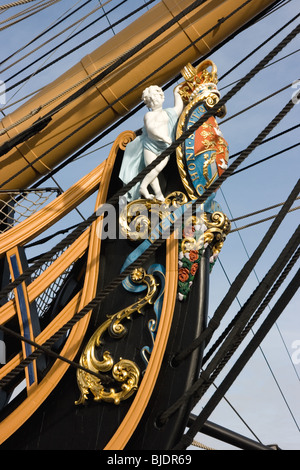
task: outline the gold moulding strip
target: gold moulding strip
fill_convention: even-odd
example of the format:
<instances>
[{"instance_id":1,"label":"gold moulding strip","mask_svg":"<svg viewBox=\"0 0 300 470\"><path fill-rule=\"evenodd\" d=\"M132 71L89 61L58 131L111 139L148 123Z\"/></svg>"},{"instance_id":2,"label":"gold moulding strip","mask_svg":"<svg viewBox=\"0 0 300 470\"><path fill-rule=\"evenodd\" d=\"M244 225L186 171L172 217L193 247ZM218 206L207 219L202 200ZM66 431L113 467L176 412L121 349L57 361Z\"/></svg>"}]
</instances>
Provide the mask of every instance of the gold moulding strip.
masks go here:
<instances>
[{"instance_id":1,"label":"gold moulding strip","mask_svg":"<svg viewBox=\"0 0 300 470\"><path fill-rule=\"evenodd\" d=\"M147 292L145 296L131 305L116 313L109 316L107 320L97 329L88 342L80 358L80 365L94 372L111 372L118 388L122 388L118 391L112 387L107 391L101 383L101 380L90 374L85 372L81 369L77 369L77 381L81 394L80 398L74 403L77 405L85 403L88 398L89 391L93 393L95 401L104 401L118 405L122 401L130 397L138 388L138 384L140 376L140 371L137 365L132 361L121 357L119 362L115 364L113 359L109 351L104 351L102 361L97 358L97 348L101 346L101 337L108 331L113 338L119 339L125 336L127 332L126 328L122 323L123 320L130 319L135 312L140 313L142 308L146 305L152 303L154 297L157 291L157 284L154 276L146 273L143 268L137 268L131 273L131 278L135 283L147 285Z\"/></svg>"},{"instance_id":2,"label":"gold moulding strip","mask_svg":"<svg viewBox=\"0 0 300 470\"><path fill-rule=\"evenodd\" d=\"M96 190L103 176L105 170L106 162L105 161L82 178L61 195L42 209L29 217L14 227L0 235L0 254L4 253L15 246L20 245L24 245L36 237L63 217L83 201Z\"/></svg>"}]
</instances>

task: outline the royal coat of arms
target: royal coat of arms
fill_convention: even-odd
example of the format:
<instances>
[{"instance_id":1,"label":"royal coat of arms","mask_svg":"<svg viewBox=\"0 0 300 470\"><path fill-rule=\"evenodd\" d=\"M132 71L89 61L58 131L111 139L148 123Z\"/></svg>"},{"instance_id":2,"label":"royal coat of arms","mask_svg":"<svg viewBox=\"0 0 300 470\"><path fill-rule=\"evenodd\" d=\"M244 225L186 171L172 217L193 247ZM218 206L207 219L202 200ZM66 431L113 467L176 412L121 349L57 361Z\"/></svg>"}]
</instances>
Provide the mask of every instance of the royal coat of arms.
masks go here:
<instances>
[{"instance_id":1,"label":"royal coat of arms","mask_svg":"<svg viewBox=\"0 0 300 470\"><path fill-rule=\"evenodd\" d=\"M196 199L203 194L208 187L222 174L227 167L228 159L228 145L221 132L214 116L210 116L196 131L193 132L177 150L177 163L182 181L188 194L191 199ZM177 129L177 139L206 113L208 109L218 103L220 95L216 85L217 81L217 70L215 64L208 60L201 63L197 69L190 65L186 66L182 73L186 81L181 87L180 92L186 104L185 109L180 118ZM224 115L224 108L218 112L218 115ZM207 70L210 65L212 69L211 73Z\"/></svg>"}]
</instances>

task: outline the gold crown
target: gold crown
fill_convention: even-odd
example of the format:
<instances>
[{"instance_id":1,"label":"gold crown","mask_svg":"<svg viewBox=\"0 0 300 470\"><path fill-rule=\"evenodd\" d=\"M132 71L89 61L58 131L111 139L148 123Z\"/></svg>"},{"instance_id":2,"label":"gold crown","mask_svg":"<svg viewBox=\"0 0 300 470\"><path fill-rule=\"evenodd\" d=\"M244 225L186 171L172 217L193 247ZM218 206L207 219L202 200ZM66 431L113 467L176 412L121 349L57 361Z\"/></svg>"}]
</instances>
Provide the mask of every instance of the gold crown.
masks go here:
<instances>
[{"instance_id":1,"label":"gold crown","mask_svg":"<svg viewBox=\"0 0 300 470\"><path fill-rule=\"evenodd\" d=\"M199 64L197 68L193 67L189 62L181 72L181 73L185 81L180 88L179 91L181 95L184 100L189 101L191 97L198 93L196 92L201 89L202 84L205 88L205 84L212 84L216 85L218 81L217 76L217 68L215 64L210 60L205 60ZM208 67L211 67L211 72L208 71ZM213 87L216 88L216 86Z\"/></svg>"}]
</instances>

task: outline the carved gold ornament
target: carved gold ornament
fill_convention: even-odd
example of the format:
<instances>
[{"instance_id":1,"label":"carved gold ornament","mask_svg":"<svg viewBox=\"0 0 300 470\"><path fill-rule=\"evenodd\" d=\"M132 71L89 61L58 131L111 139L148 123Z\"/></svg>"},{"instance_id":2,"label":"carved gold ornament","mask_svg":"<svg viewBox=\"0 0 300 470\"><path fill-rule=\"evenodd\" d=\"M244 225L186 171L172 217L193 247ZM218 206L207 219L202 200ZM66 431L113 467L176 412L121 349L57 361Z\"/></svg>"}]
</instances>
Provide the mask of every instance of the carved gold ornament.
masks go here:
<instances>
[{"instance_id":1,"label":"carved gold ornament","mask_svg":"<svg viewBox=\"0 0 300 470\"><path fill-rule=\"evenodd\" d=\"M173 192L165 198L164 203L156 199L141 199L133 201L124 207L120 214L119 222L122 235L132 240L139 240L148 238L151 231L159 222L170 214L170 210L173 210L184 204L188 201L187 197L182 192L177 191Z\"/></svg>"},{"instance_id":2,"label":"carved gold ornament","mask_svg":"<svg viewBox=\"0 0 300 470\"><path fill-rule=\"evenodd\" d=\"M99 350L102 344L101 338L107 331L113 339L121 339L126 335L127 331L126 327L121 323L128 318L129 320L134 312L141 313L141 309L146 305L152 303L155 294L157 290L157 285L154 276L146 273L143 268L138 268L133 271L131 275L131 280L139 284L145 284L147 287L147 293L143 298L122 310L110 316L94 333L87 344L80 358L80 365L96 373L103 373L111 371L112 376L116 383L115 388L111 387L107 390L97 377L81 369L77 369L77 381L81 394L79 400L75 404L84 404L88 398L89 391L93 393L95 401L103 401L118 404L122 401L127 399L137 390L140 375L140 371L138 367L133 361L122 358L115 364L115 362L109 351L104 351L102 355L102 360L99 359L100 354Z\"/></svg>"},{"instance_id":3,"label":"carved gold ornament","mask_svg":"<svg viewBox=\"0 0 300 470\"><path fill-rule=\"evenodd\" d=\"M210 60L205 60L199 64L197 68L194 67L189 63L182 69L181 74L185 80L184 84L180 87L179 91L184 101L191 101L201 92L205 92L209 89L213 89L217 91L216 84L218 83L217 72L217 68L215 64ZM211 72L207 71L210 66L211 68Z\"/></svg>"},{"instance_id":4,"label":"carved gold ornament","mask_svg":"<svg viewBox=\"0 0 300 470\"><path fill-rule=\"evenodd\" d=\"M178 269L178 288L177 297L179 301L183 301L187 299L193 284L195 276L198 270L201 259L208 245L211 249L212 253L209 259L210 269L212 268L227 236L230 230L230 222L226 215L221 212L216 212L212 214L201 213L201 215L193 216L188 219L183 229L183 237L179 244Z\"/></svg>"},{"instance_id":5,"label":"carved gold ornament","mask_svg":"<svg viewBox=\"0 0 300 470\"><path fill-rule=\"evenodd\" d=\"M206 229L201 236L196 239L193 237L184 237L181 243L183 254L192 250L199 250L207 243L210 247L214 257L218 256L223 246L225 240L231 228L231 223L227 216L221 212L215 212L211 214L202 213L200 217L193 217L191 223L194 226L205 224Z\"/></svg>"},{"instance_id":6,"label":"carved gold ornament","mask_svg":"<svg viewBox=\"0 0 300 470\"><path fill-rule=\"evenodd\" d=\"M202 101L203 99L209 107L213 107L220 100L220 94L217 88L218 79L217 76L217 67L215 63L209 59L200 63L197 68L193 67L189 62L181 71L181 74L186 81L180 86L179 92L183 100L187 103L193 101L196 97L200 95ZM215 114L222 119L226 114L226 105L219 109ZM211 72L207 71L210 66L211 68Z\"/></svg>"}]
</instances>

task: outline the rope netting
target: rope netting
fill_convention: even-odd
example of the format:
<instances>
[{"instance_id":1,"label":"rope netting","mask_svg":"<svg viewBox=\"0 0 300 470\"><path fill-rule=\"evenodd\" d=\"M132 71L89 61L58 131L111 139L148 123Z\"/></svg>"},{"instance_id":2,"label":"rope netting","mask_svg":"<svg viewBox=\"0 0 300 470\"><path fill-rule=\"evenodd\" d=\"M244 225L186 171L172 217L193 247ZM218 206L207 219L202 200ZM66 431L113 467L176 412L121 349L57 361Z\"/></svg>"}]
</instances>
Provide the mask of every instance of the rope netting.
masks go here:
<instances>
[{"instance_id":1,"label":"rope netting","mask_svg":"<svg viewBox=\"0 0 300 470\"><path fill-rule=\"evenodd\" d=\"M46 189L24 190L0 190L0 233L2 233L18 224L42 208L51 198L56 197L57 193L59 192L57 188L44 188Z\"/></svg>"}]
</instances>

